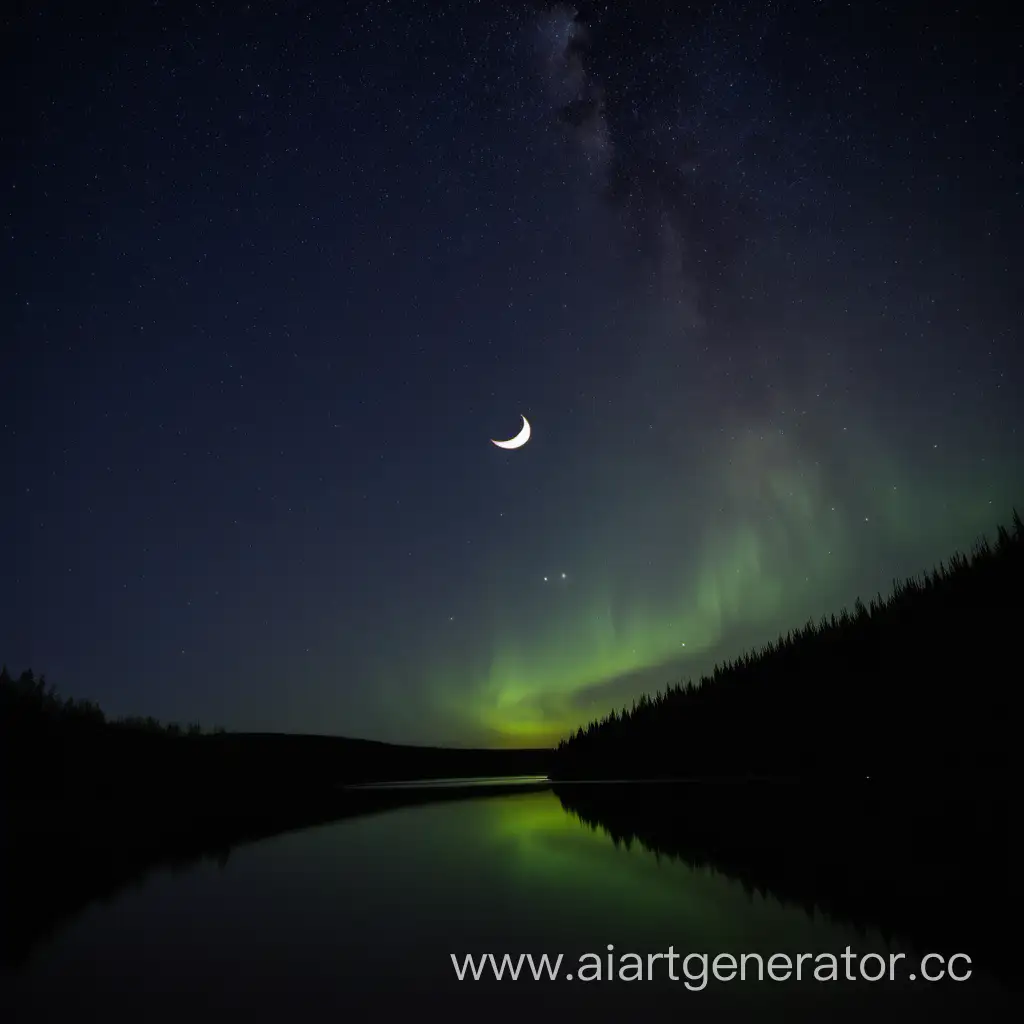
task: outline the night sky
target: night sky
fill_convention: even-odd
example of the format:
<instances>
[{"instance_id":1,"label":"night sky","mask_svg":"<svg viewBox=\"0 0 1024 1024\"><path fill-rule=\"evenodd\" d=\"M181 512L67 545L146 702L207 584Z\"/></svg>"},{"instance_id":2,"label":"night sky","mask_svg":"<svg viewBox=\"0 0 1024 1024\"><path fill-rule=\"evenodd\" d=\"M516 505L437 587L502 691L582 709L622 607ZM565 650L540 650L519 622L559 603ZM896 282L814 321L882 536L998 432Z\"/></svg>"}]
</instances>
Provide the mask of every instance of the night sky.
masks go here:
<instances>
[{"instance_id":1,"label":"night sky","mask_svg":"<svg viewBox=\"0 0 1024 1024\"><path fill-rule=\"evenodd\" d=\"M791 3L772 5L405 3L168 3L23 4L2 23L4 251L0 426L0 658L108 711L246 729L334 733L395 741L516 746L548 743L643 692L660 689L936 563L1022 509L1021 187L1021 32L984 5ZM517 433L525 414L534 436L518 451L492 445Z\"/></svg>"}]
</instances>

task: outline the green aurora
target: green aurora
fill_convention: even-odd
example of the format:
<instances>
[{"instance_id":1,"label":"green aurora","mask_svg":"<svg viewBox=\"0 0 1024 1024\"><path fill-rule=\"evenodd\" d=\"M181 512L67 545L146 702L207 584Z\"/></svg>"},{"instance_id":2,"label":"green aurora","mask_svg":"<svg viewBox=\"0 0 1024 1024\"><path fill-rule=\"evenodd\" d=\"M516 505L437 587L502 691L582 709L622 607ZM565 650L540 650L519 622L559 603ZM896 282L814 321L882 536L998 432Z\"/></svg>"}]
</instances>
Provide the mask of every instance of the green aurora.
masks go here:
<instances>
[{"instance_id":1,"label":"green aurora","mask_svg":"<svg viewBox=\"0 0 1024 1024\"><path fill-rule=\"evenodd\" d=\"M607 568L601 550L587 552L584 580L552 578L548 586L562 590L536 613L517 618L498 604L489 641L489 658L483 671L450 665L431 676L438 718L458 722L461 734L502 746L549 746L594 717L675 682L696 679L715 665L807 622L889 590L894 579L926 571L954 550L965 548L1008 516L1013 490L993 467L958 471L954 488L947 463L905 468L860 437L851 475L870 483L854 506L816 460L806 457L784 433L749 430L730 437L716 461L722 468L711 521L701 536L660 537L666 557L640 574ZM689 519L686 492L680 487L670 503L681 523ZM700 504L712 505L706 492Z\"/></svg>"}]
</instances>

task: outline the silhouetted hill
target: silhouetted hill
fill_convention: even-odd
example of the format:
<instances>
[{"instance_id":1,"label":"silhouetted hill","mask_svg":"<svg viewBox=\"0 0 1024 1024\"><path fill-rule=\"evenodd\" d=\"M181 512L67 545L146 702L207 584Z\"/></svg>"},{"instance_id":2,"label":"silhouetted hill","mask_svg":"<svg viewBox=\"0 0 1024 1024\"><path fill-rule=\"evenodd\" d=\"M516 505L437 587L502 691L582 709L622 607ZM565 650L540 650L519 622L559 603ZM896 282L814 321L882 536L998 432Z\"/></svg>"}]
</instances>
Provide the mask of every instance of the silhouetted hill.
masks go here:
<instances>
[{"instance_id":1,"label":"silhouetted hill","mask_svg":"<svg viewBox=\"0 0 1024 1024\"><path fill-rule=\"evenodd\" d=\"M808 625L719 668L696 684L678 685L588 725L558 746L552 778L816 777L821 776L969 775L1000 779L1010 766L1014 697L1022 675L1019 633L1024 623L1024 525L1015 511L1012 532L1000 527L995 546L982 539L969 558L957 553L929 575L895 584L892 593Z\"/></svg>"},{"instance_id":2,"label":"silhouetted hill","mask_svg":"<svg viewBox=\"0 0 1024 1024\"><path fill-rule=\"evenodd\" d=\"M62 699L29 669L13 680L5 668L0 674L0 790L12 799L114 797L143 792L149 800L165 792L206 802L238 792L292 792L334 788L340 784L377 781L546 774L551 751L441 748L400 745L341 737L263 733L204 732L198 727L163 726L153 719L109 721L94 703Z\"/></svg>"}]
</instances>

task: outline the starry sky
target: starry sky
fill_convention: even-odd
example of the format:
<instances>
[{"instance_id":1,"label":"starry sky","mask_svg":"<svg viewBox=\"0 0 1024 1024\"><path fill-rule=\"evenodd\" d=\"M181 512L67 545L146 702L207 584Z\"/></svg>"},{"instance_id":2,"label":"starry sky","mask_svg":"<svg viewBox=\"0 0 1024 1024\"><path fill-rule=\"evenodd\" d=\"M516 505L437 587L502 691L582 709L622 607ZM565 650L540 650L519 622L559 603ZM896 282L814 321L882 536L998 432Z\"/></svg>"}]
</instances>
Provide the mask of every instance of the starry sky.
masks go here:
<instances>
[{"instance_id":1,"label":"starry sky","mask_svg":"<svg viewBox=\"0 0 1024 1024\"><path fill-rule=\"evenodd\" d=\"M0 661L41 672L64 694L97 700L107 712L248 729L330 733L404 742L513 746L546 744L641 693L692 677L807 620L876 594L1006 522L1022 494L1020 301L1022 216L1020 32L994 5L795 3L780 4L317 3L22 4L3 16L3 336L0 364ZM490 443L516 434L525 414L534 436L514 452Z\"/></svg>"}]
</instances>

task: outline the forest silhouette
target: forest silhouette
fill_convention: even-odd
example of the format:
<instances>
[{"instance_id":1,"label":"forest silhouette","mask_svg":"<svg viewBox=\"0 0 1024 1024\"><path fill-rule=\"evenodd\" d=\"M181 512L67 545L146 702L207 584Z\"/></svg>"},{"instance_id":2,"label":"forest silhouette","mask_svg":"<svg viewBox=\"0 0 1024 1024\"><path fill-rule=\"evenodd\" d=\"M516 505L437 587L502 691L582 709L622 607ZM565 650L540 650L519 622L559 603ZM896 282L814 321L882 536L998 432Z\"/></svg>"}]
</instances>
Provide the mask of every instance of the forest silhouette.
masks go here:
<instances>
[{"instance_id":1,"label":"forest silhouette","mask_svg":"<svg viewBox=\"0 0 1024 1024\"><path fill-rule=\"evenodd\" d=\"M223 801L226 807L241 794L257 789L268 795L333 789L337 785L404 780L546 774L550 750L510 750L413 746L326 735L232 732L218 726L208 731L198 724L163 723L152 717L109 718L95 702L61 696L52 685L29 669L14 678L4 666L0 671L0 792L17 799L64 796L80 799L115 797L143 789L150 798L165 791L205 803Z\"/></svg>"},{"instance_id":2,"label":"forest silhouette","mask_svg":"<svg viewBox=\"0 0 1024 1024\"><path fill-rule=\"evenodd\" d=\"M944 775L1001 778L1010 766L1012 708L1021 676L1019 632L1024 623L1024 524L1014 510L1011 530L999 526L995 544L981 538L968 557L958 552L927 575L894 582L892 593L807 623L759 649L721 665L699 681L675 685L582 727L559 744L550 775L555 779L739 777L809 778Z\"/></svg>"}]
</instances>

